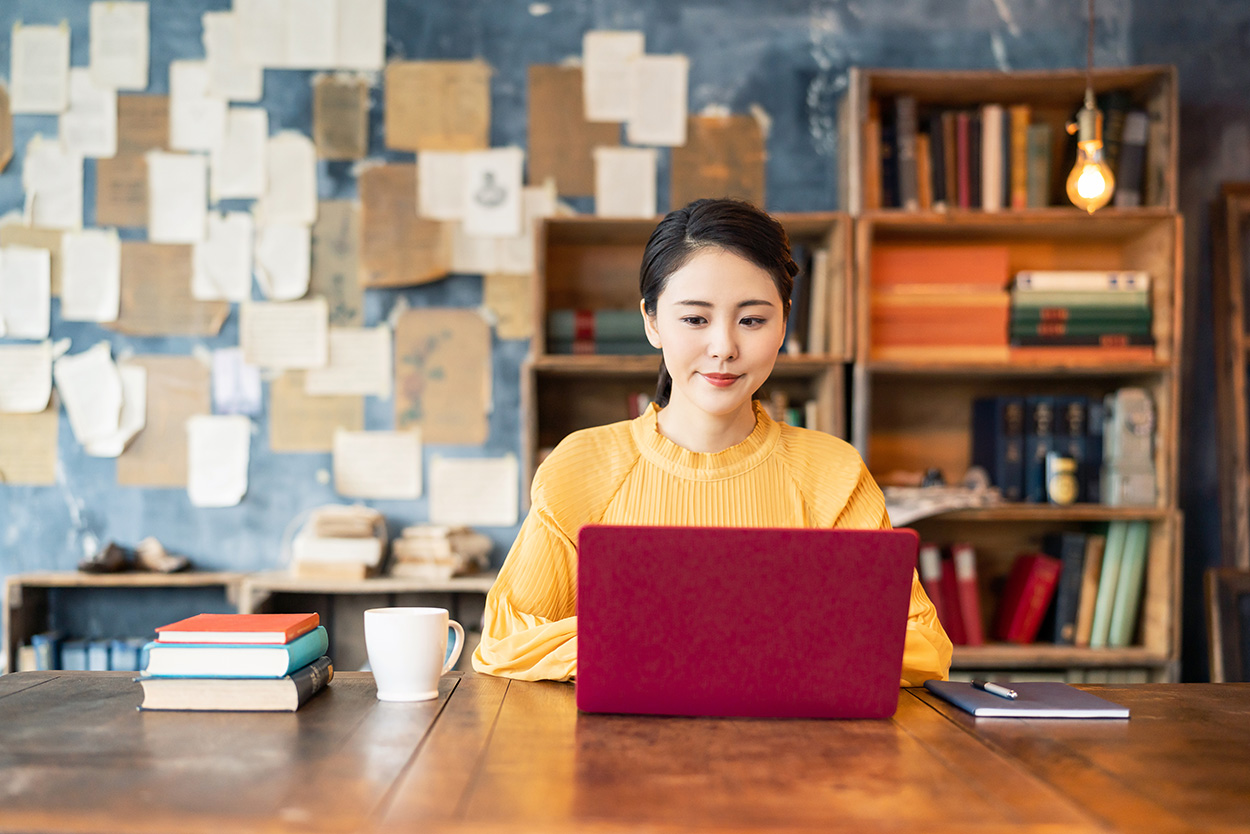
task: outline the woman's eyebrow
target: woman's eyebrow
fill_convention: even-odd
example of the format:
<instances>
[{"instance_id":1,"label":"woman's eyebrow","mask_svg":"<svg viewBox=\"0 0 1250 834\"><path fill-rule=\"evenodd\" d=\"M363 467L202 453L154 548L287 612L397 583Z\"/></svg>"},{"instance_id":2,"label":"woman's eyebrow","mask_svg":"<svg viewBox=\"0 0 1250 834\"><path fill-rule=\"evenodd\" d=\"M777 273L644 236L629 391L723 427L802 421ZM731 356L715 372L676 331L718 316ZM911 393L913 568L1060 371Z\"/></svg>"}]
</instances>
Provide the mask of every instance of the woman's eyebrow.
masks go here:
<instances>
[{"instance_id":1,"label":"woman's eyebrow","mask_svg":"<svg viewBox=\"0 0 1250 834\"><path fill-rule=\"evenodd\" d=\"M710 302L702 300L689 299L675 301L674 304L678 306L689 306L709 308L715 306ZM739 302L736 306L739 308L758 306L776 306L773 302L761 299L751 299Z\"/></svg>"}]
</instances>

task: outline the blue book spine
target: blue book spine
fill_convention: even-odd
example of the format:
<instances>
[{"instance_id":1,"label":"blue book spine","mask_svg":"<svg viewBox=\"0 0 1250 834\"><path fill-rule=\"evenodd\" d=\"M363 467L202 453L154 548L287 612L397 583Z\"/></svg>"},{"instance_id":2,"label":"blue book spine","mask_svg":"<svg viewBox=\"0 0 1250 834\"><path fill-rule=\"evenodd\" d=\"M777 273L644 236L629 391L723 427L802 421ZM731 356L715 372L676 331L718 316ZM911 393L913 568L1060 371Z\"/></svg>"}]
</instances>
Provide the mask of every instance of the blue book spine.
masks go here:
<instances>
[{"instance_id":1,"label":"blue book spine","mask_svg":"<svg viewBox=\"0 0 1250 834\"><path fill-rule=\"evenodd\" d=\"M1085 396L1076 395L1055 397L1055 430L1054 451L1073 459L1077 466L1078 490L1077 501L1091 501L1084 487L1085 472L1087 467L1087 442L1088 400Z\"/></svg>"},{"instance_id":2,"label":"blue book spine","mask_svg":"<svg viewBox=\"0 0 1250 834\"><path fill-rule=\"evenodd\" d=\"M61 649L62 639L60 633L53 631L31 635L31 645L35 651L36 670L43 671L61 669Z\"/></svg>"},{"instance_id":3,"label":"blue book spine","mask_svg":"<svg viewBox=\"0 0 1250 834\"><path fill-rule=\"evenodd\" d=\"M1024 429L1024 401L1022 397L1003 396L978 398L973 403L973 464L985 469L994 486L998 487L1005 500L1021 502L1023 495Z\"/></svg>"},{"instance_id":4,"label":"blue book spine","mask_svg":"<svg viewBox=\"0 0 1250 834\"><path fill-rule=\"evenodd\" d=\"M1082 474L1084 495L1086 501L1098 503L1102 501L1101 477L1104 443L1104 426L1106 410L1104 401L1098 397L1090 397L1087 403L1086 428L1086 465Z\"/></svg>"},{"instance_id":5,"label":"blue book spine","mask_svg":"<svg viewBox=\"0 0 1250 834\"><path fill-rule=\"evenodd\" d=\"M111 640L90 640L87 644L87 669L91 671L109 671Z\"/></svg>"},{"instance_id":6,"label":"blue book spine","mask_svg":"<svg viewBox=\"0 0 1250 834\"><path fill-rule=\"evenodd\" d=\"M62 644L61 657L61 669L69 671L83 671L88 670L87 641L80 639L67 640Z\"/></svg>"},{"instance_id":7,"label":"blue book spine","mask_svg":"<svg viewBox=\"0 0 1250 834\"><path fill-rule=\"evenodd\" d=\"M307 665L325 654L328 649L328 634L324 626L319 626L284 645L183 643L148 642L142 649L140 667L145 675L167 677L282 677ZM231 650L247 653L281 651L286 654L286 666L280 670L269 673L255 673L237 668L231 659L223 659L218 650ZM155 652L171 653L162 656L166 658L182 658L183 671L153 671L150 662ZM197 658L204 658L203 664Z\"/></svg>"},{"instance_id":8,"label":"blue book spine","mask_svg":"<svg viewBox=\"0 0 1250 834\"><path fill-rule=\"evenodd\" d=\"M1024 477L1024 501L1031 503L1043 503L1047 501L1045 481L1045 460L1048 453L1053 450L1055 403L1053 395L1030 395L1025 398Z\"/></svg>"}]
</instances>

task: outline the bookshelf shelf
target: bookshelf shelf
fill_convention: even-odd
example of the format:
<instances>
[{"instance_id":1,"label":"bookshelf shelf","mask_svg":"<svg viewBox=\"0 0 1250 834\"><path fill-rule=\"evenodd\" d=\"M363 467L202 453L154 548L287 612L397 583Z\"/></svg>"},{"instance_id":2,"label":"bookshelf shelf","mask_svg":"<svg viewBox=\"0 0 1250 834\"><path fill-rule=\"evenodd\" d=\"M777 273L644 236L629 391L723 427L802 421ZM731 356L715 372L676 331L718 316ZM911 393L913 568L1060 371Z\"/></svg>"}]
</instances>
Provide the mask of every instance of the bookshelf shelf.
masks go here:
<instances>
[{"instance_id":1,"label":"bookshelf shelf","mask_svg":"<svg viewBox=\"0 0 1250 834\"><path fill-rule=\"evenodd\" d=\"M1058 374L1096 378L1152 377L1171 371L1172 363L1164 361L1145 363L1100 362L1095 358L1079 362L1073 361L1064 362L1020 361L1008 363L967 363L872 361L863 364L873 375L894 376L927 376L942 375L958 377L976 376L989 378L1050 377Z\"/></svg>"},{"instance_id":2,"label":"bookshelf shelf","mask_svg":"<svg viewBox=\"0 0 1250 834\"><path fill-rule=\"evenodd\" d=\"M1172 511L1166 508L1154 507L1118 507L1099 504L1076 504L1068 506L1057 506L1013 503L999 506L951 511L942 515L944 521L963 522L1098 522L1143 520L1148 521L1162 521L1167 519Z\"/></svg>"},{"instance_id":3,"label":"bookshelf shelf","mask_svg":"<svg viewBox=\"0 0 1250 834\"><path fill-rule=\"evenodd\" d=\"M957 646L954 651L953 666L964 669L1043 668L1060 669L1071 668L1140 667L1162 670L1170 666L1173 661L1166 655L1140 648L1087 648L1038 644L1020 645L1001 643L993 643L981 646Z\"/></svg>"},{"instance_id":4,"label":"bookshelf shelf","mask_svg":"<svg viewBox=\"0 0 1250 834\"><path fill-rule=\"evenodd\" d=\"M656 374L659 362L659 352L649 356L554 355L541 356L531 362L533 370L545 373L578 375L588 373L617 375ZM822 355L779 355L774 371L774 375L799 376L822 372L831 364L842 361L841 357L826 354Z\"/></svg>"}]
</instances>

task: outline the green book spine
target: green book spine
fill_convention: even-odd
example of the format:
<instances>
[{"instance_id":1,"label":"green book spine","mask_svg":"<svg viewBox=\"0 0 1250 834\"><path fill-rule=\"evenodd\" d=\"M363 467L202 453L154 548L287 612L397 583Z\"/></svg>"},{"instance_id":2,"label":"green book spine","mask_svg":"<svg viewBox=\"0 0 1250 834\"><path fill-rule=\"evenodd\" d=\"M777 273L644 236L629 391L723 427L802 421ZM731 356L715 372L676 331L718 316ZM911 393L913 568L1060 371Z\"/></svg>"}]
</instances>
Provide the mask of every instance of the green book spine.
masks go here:
<instances>
[{"instance_id":1,"label":"green book spine","mask_svg":"<svg viewBox=\"0 0 1250 834\"><path fill-rule=\"evenodd\" d=\"M1091 648L1107 647L1109 639L1111 616L1122 560L1127 529L1126 522L1113 521L1108 524L1106 545L1104 550L1102 567L1095 604L1090 644Z\"/></svg>"},{"instance_id":2,"label":"green book spine","mask_svg":"<svg viewBox=\"0 0 1250 834\"><path fill-rule=\"evenodd\" d=\"M1011 309L1010 319L1013 324L1048 322L1066 323L1089 322L1141 323L1150 326L1153 318L1151 311L1148 307L1081 306L1045 307L1023 306L1016 306Z\"/></svg>"},{"instance_id":3,"label":"green book spine","mask_svg":"<svg viewBox=\"0 0 1250 834\"><path fill-rule=\"evenodd\" d=\"M553 340L618 341L633 339L646 340L643 319L640 310L611 310L577 311L570 309L554 309L549 311L546 330L548 338Z\"/></svg>"},{"instance_id":4,"label":"green book spine","mask_svg":"<svg viewBox=\"0 0 1250 834\"><path fill-rule=\"evenodd\" d=\"M1111 612L1108 645L1115 647L1126 647L1132 643L1143 589L1149 534L1148 524L1144 521L1134 521L1127 524L1122 561Z\"/></svg>"},{"instance_id":5,"label":"green book spine","mask_svg":"<svg viewBox=\"0 0 1250 834\"><path fill-rule=\"evenodd\" d=\"M1020 322L1013 318L1009 325L1009 337L1045 336L1090 336L1108 334L1151 335L1151 323L1147 321L1136 322L1126 321L1093 321L1085 320Z\"/></svg>"},{"instance_id":6,"label":"green book spine","mask_svg":"<svg viewBox=\"0 0 1250 834\"><path fill-rule=\"evenodd\" d=\"M1150 308L1149 294L1145 291L1099 290L1078 291L1072 290L1059 290L1047 291L1035 290L1026 292L1014 291L1010 292L1012 309L1037 308L1089 307Z\"/></svg>"}]
</instances>

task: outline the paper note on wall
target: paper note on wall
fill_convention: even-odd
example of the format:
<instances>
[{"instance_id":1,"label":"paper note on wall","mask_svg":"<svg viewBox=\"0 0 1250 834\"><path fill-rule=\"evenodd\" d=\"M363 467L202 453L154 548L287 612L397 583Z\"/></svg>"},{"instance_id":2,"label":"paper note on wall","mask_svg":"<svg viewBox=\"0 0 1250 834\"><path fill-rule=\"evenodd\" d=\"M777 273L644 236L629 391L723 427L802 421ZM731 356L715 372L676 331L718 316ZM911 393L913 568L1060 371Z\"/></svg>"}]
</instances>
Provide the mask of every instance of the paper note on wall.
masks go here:
<instances>
[{"instance_id":1,"label":"paper note on wall","mask_svg":"<svg viewBox=\"0 0 1250 834\"><path fill-rule=\"evenodd\" d=\"M237 54L242 62L261 67L284 67L286 62L287 0L234 0L232 7L236 16Z\"/></svg>"},{"instance_id":2,"label":"paper note on wall","mask_svg":"<svg viewBox=\"0 0 1250 834\"><path fill-rule=\"evenodd\" d=\"M190 336L213 336L218 334L230 311L229 303L219 301L197 301L191 293L193 248L189 245L151 243L140 241L123 241L121 248L121 302L118 320L112 327L119 332L137 336L183 335Z\"/></svg>"},{"instance_id":3,"label":"paper note on wall","mask_svg":"<svg viewBox=\"0 0 1250 834\"><path fill-rule=\"evenodd\" d=\"M316 368L325 366L328 359L328 338L327 305L324 298L315 298L303 301L277 302L244 302L240 304L239 317L240 343L248 363L267 369Z\"/></svg>"},{"instance_id":4,"label":"paper note on wall","mask_svg":"<svg viewBox=\"0 0 1250 834\"><path fill-rule=\"evenodd\" d=\"M123 394L120 376L112 359L108 341L102 341L77 354L68 354L54 361L53 373L58 393L64 403L71 427L78 442L84 444L110 436L118 430L122 406Z\"/></svg>"},{"instance_id":5,"label":"paper note on wall","mask_svg":"<svg viewBox=\"0 0 1250 834\"><path fill-rule=\"evenodd\" d=\"M339 1L337 26L338 42L337 66L343 69L378 71L383 68L385 61L386 29L386 0L354 0L347 2Z\"/></svg>"},{"instance_id":6,"label":"paper note on wall","mask_svg":"<svg viewBox=\"0 0 1250 834\"><path fill-rule=\"evenodd\" d=\"M391 61L385 69L385 111L386 147L397 150L482 150L489 146L491 68L484 61Z\"/></svg>"},{"instance_id":7,"label":"paper note on wall","mask_svg":"<svg viewBox=\"0 0 1250 834\"><path fill-rule=\"evenodd\" d=\"M283 222L262 225L257 229L255 244L255 261L257 282L266 298L276 301L287 301L302 298L306 295L310 282L311 230L307 225Z\"/></svg>"},{"instance_id":8,"label":"paper note on wall","mask_svg":"<svg viewBox=\"0 0 1250 834\"><path fill-rule=\"evenodd\" d=\"M427 150L417 154L418 212L421 217L436 220L461 220L465 214L465 201L468 190L466 179L466 166L467 152Z\"/></svg>"},{"instance_id":9,"label":"paper note on wall","mask_svg":"<svg viewBox=\"0 0 1250 834\"><path fill-rule=\"evenodd\" d=\"M148 205L148 239L155 243L195 243L204 240L206 229L207 195L207 157L199 154L183 154L149 151L147 155Z\"/></svg>"},{"instance_id":10,"label":"paper note on wall","mask_svg":"<svg viewBox=\"0 0 1250 834\"><path fill-rule=\"evenodd\" d=\"M309 293L325 297L328 305L329 325L343 325L363 324L363 292L357 280L359 233L359 210L353 200L321 201L318 210L318 218L312 229L312 270Z\"/></svg>"},{"instance_id":11,"label":"paper note on wall","mask_svg":"<svg viewBox=\"0 0 1250 834\"><path fill-rule=\"evenodd\" d=\"M47 408L52 390L52 343L46 340L35 344L0 344L0 413L13 413L32 414L41 412Z\"/></svg>"},{"instance_id":12,"label":"paper note on wall","mask_svg":"<svg viewBox=\"0 0 1250 834\"><path fill-rule=\"evenodd\" d=\"M17 114L56 114L64 111L68 103L68 78L70 51L70 31L67 23L57 25L25 25L18 23L13 26L11 34L10 70L9 75L12 113Z\"/></svg>"},{"instance_id":13,"label":"paper note on wall","mask_svg":"<svg viewBox=\"0 0 1250 834\"><path fill-rule=\"evenodd\" d=\"M248 417L236 415L198 415L187 419L186 428L188 437L187 488L190 503L195 507L217 508L237 505L247 492L252 422Z\"/></svg>"},{"instance_id":14,"label":"paper note on wall","mask_svg":"<svg viewBox=\"0 0 1250 834\"><path fill-rule=\"evenodd\" d=\"M395 335L395 424L397 428L420 427L425 443L481 445L487 440L491 397L491 362L489 325L476 310L437 308L411 309L399 317Z\"/></svg>"},{"instance_id":15,"label":"paper note on wall","mask_svg":"<svg viewBox=\"0 0 1250 834\"><path fill-rule=\"evenodd\" d=\"M531 65L529 69L528 122L528 182L541 183L550 177L554 179L558 193L565 196L591 196L594 192L593 148L619 146L619 123L593 123L586 120L583 104L583 68L552 65Z\"/></svg>"},{"instance_id":16,"label":"paper note on wall","mask_svg":"<svg viewBox=\"0 0 1250 834\"><path fill-rule=\"evenodd\" d=\"M203 42L208 72L208 93L217 98L229 101L255 102L260 100L263 90L263 67L241 60L238 47L237 16L232 12L205 12L202 17Z\"/></svg>"},{"instance_id":17,"label":"paper note on wall","mask_svg":"<svg viewBox=\"0 0 1250 834\"><path fill-rule=\"evenodd\" d=\"M3 324L3 335L17 339L45 339L49 336L51 311L51 255L45 250L9 245L0 250L0 320Z\"/></svg>"},{"instance_id":18,"label":"paper note on wall","mask_svg":"<svg viewBox=\"0 0 1250 834\"><path fill-rule=\"evenodd\" d=\"M99 225L122 227L146 227L148 220L148 198L147 161L143 155L135 153L119 154L110 159L96 160L96 221Z\"/></svg>"},{"instance_id":19,"label":"paper note on wall","mask_svg":"<svg viewBox=\"0 0 1250 834\"><path fill-rule=\"evenodd\" d=\"M316 221L317 199L316 176L316 153L314 145L308 137L293 131L284 131L269 138L266 147L266 187L255 209L257 225L280 224L301 224L310 226Z\"/></svg>"},{"instance_id":20,"label":"paper note on wall","mask_svg":"<svg viewBox=\"0 0 1250 834\"><path fill-rule=\"evenodd\" d=\"M333 462L336 493L346 497L388 499L414 499L420 497L422 489L421 472L422 437L418 430L396 431L336 432L334 438Z\"/></svg>"},{"instance_id":21,"label":"paper note on wall","mask_svg":"<svg viewBox=\"0 0 1250 834\"><path fill-rule=\"evenodd\" d=\"M228 111L221 143L210 153L210 190L213 203L225 199L245 199L261 197L265 193L267 177L268 112L262 108L233 107Z\"/></svg>"},{"instance_id":22,"label":"paper note on wall","mask_svg":"<svg viewBox=\"0 0 1250 834\"><path fill-rule=\"evenodd\" d=\"M55 484L59 419L59 406L54 398L44 411L27 414L13 414L0 412L0 484L12 486L21 485L47 486Z\"/></svg>"},{"instance_id":23,"label":"paper note on wall","mask_svg":"<svg viewBox=\"0 0 1250 834\"><path fill-rule=\"evenodd\" d=\"M431 523L453 526L511 526L518 522L519 481L517 458L512 455L498 458L448 458L435 455L430 462L429 485L429 515Z\"/></svg>"},{"instance_id":24,"label":"paper note on wall","mask_svg":"<svg viewBox=\"0 0 1250 834\"><path fill-rule=\"evenodd\" d=\"M205 241L193 245L192 296L198 300L220 300L238 302L250 299L252 286L253 220L248 212L210 212L207 216L207 233Z\"/></svg>"},{"instance_id":25,"label":"paper note on wall","mask_svg":"<svg viewBox=\"0 0 1250 834\"><path fill-rule=\"evenodd\" d=\"M122 90L142 90L148 87L149 65L149 3L124 0L109 0L105 2L92 2L90 9L90 34L89 41L90 71L93 79L99 86Z\"/></svg>"},{"instance_id":26,"label":"paper note on wall","mask_svg":"<svg viewBox=\"0 0 1250 834\"><path fill-rule=\"evenodd\" d=\"M472 236L507 237L521 235L522 207L521 188L524 153L520 148L495 148L485 151L468 152L464 159L464 231Z\"/></svg>"},{"instance_id":27,"label":"paper note on wall","mask_svg":"<svg viewBox=\"0 0 1250 834\"><path fill-rule=\"evenodd\" d=\"M626 128L627 137L632 144L643 145L680 146L686 142L689 61L685 55L645 55L633 60L632 106Z\"/></svg>"},{"instance_id":28,"label":"paper note on wall","mask_svg":"<svg viewBox=\"0 0 1250 834\"><path fill-rule=\"evenodd\" d=\"M339 0L287 0L287 14L285 54L284 67L291 69L324 69L334 67L337 61L337 27L339 20Z\"/></svg>"},{"instance_id":29,"label":"paper note on wall","mask_svg":"<svg viewBox=\"0 0 1250 834\"><path fill-rule=\"evenodd\" d=\"M361 172L358 182L362 210L361 223L359 284L363 287L412 286L441 278L448 273L451 264L453 227L449 224L419 217L416 210L417 190L416 165L410 163L376 165Z\"/></svg>"},{"instance_id":30,"label":"paper note on wall","mask_svg":"<svg viewBox=\"0 0 1250 834\"><path fill-rule=\"evenodd\" d=\"M146 369L139 365L122 363L117 366L122 388L123 398L118 427L115 431L84 443L84 449L89 456L115 458L122 454L129 442L144 428L146 420Z\"/></svg>"},{"instance_id":31,"label":"paper note on wall","mask_svg":"<svg viewBox=\"0 0 1250 834\"><path fill-rule=\"evenodd\" d=\"M116 471L118 485L158 487L185 487L187 482L187 441L186 422L193 415L211 413L209 368L197 357L169 355L145 355L128 358L125 364L143 367L146 371L146 415L145 426L117 459Z\"/></svg>"},{"instance_id":32,"label":"paper note on wall","mask_svg":"<svg viewBox=\"0 0 1250 834\"><path fill-rule=\"evenodd\" d=\"M334 436L337 430L360 431L364 426L364 398L358 395L314 396L306 393L306 371L287 371L269 383L269 416L270 450L280 453L332 452Z\"/></svg>"},{"instance_id":33,"label":"paper note on wall","mask_svg":"<svg viewBox=\"0 0 1250 834\"><path fill-rule=\"evenodd\" d=\"M28 143L23 168L22 181L26 194L26 215L30 224L39 227L65 230L81 228L83 215L83 161L81 156L64 151L59 143L36 134Z\"/></svg>"},{"instance_id":34,"label":"paper note on wall","mask_svg":"<svg viewBox=\"0 0 1250 834\"><path fill-rule=\"evenodd\" d=\"M584 98L585 118L592 122L625 122L631 114L633 73L631 63L645 53L645 33L638 31L587 31L583 36Z\"/></svg>"},{"instance_id":35,"label":"paper note on wall","mask_svg":"<svg viewBox=\"0 0 1250 834\"><path fill-rule=\"evenodd\" d=\"M120 303L120 259L121 247L117 232L111 229L88 229L64 233L62 240L62 259L63 271L60 316L64 321L112 322L118 318Z\"/></svg>"},{"instance_id":36,"label":"paper note on wall","mask_svg":"<svg viewBox=\"0 0 1250 834\"><path fill-rule=\"evenodd\" d=\"M69 98L68 109L59 116L59 136L63 149L78 156L97 158L110 158L117 153L117 95L114 89L97 87L91 78L89 71L84 68L72 68L69 75Z\"/></svg>"},{"instance_id":37,"label":"paper note on wall","mask_svg":"<svg viewBox=\"0 0 1250 834\"><path fill-rule=\"evenodd\" d=\"M210 151L222 140L227 110L227 100L210 95L208 66L206 61L174 60L169 64L170 118L169 147L174 150L191 151Z\"/></svg>"},{"instance_id":38,"label":"paper note on wall","mask_svg":"<svg viewBox=\"0 0 1250 834\"><path fill-rule=\"evenodd\" d=\"M259 368L245 363L241 347L218 348L213 352L212 375L213 410L220 414L234 414L257 415L261 410L262 388Z\"/></svg>"},{"instance_id":39,"label":"paper note on wall","mask_svg":"<svg viewBox=\"0 0 1250 834\"><path fill-rule=\"evenodd\" d=\"M595 215L603 217L630 218L653 218L657 209L656 166L658 153L652 148L596 148L594 152L596 185L595 194Z\"/></svg>"},{"instance_id":40,"label":"paper note on wall","mask_svg":"<svg viewBox=\"0 0 1250 834\"><path fill-rule=\"evenodd\" d=\"M325 368L308 370L306 376L306 392L313 396L355 394L390 398L393 380L392 365L393 350L391 328L384 326L365 328L329 327L329 362Z\"/></svg>"},{"instance_id":41,"label":"paper note on wall","mask_svg":"<svg viewBox=\"0 0 1250 834\"><path fill-rule=\"evenodd\" d=\"M557 198L553 180L548 179L543 186L529 186L522 189L522 215L521 232L518 236L496 238L497 249L495 270L502 272L511 272L521 274L531 274L536 270L535 241L538 227L542 219L554 216L556 212Z\"/></svg>"},{"instance_id":42,"label":"paper note on wall","mask_svg":"<svg viewBox=\"0 0 1250 834\"><path fill-rule=\"evenodd\" d=\"M532 276L528 274L495 273L484 275L483 304L495 317L496 336L502 340L531 338L533 331L533 303L531 294Z\"/></svg>"},{"instance_id":43,"label":"paper note on wall","mask_svg":"<svg viewBox=\"0 0 1250 834\"><path fill-rule=\"evenodd\" d=\"M118 153L144 153L150 150L168 150L170 127L170 97L165 95L146 95L131 94L117 96Z\"/></svg>"},{"instance_id":44,"label":"paper note on wall","mask_svg":"<svg viewBox=\"0 0 1250 834\"><path fill-rule=\"evenodd\" d=\"M766 149L762 125L755 117L746 115L698 116L689 118L686 144L671 151L671 207L681 207L698 198L714 195L746 200L760 206L764 205Z\"/></svg>"},{"instance_id":45,"label":"paper note on wall","mask_svg":"<svg viewBox=\"0 0 1250 834\"><path fill-rule=\"evenodd\" d=\"M61 272L61 243L64 232L60 230L30 227L14 223L0 225L0 247L14 246L39 249L48 251L51 265L51 295L56 296L60 295Z\"/></svg>"},{"instance_id":46,"label":"paper note on wall","mask_svg":"<svg viewBox=\"0 0 1250 834\"><path fill-rule=\"evenodd\" d=\"M333 160L354 160L364 158L368 152L368 125L369 91L367 82L362 78L327 75L316 79L313 84L313 136L318 158Z\"/></svg>"}]
</instances>

